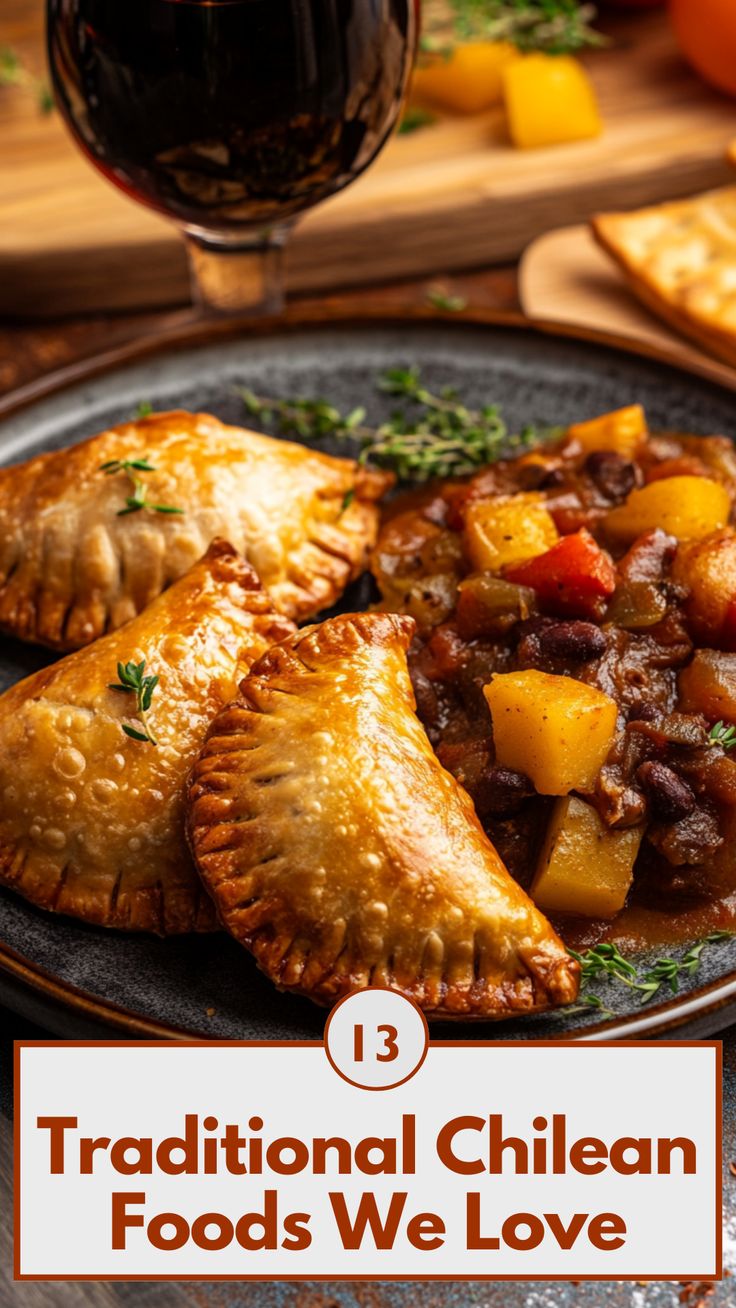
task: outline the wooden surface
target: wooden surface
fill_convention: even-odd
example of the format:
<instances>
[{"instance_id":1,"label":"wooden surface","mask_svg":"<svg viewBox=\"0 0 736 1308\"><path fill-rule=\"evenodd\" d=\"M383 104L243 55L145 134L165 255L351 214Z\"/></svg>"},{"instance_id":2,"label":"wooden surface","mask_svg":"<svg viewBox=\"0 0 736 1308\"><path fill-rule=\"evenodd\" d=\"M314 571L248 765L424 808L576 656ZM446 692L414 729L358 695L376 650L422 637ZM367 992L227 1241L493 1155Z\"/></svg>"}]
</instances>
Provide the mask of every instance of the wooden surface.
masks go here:
<instances>
[{"instance_id":1,"label":"wooden surface","mask_svg":"<svg viewBox=\"0 0 736 1308\"><path fill-rule=\"evenodd\" d=\"M289 287L301 292L484 264L517 256L529 240L552 227L580 220L597 207L634 205L720 183L729 177L724 150L736 131L736 106L695 79L678 56L664 16L655 14L619 22L612 47L588 56L607 126L601 140L536 151L515 151L508 143L500 110L478 117L449 119L392 141L378 163L356 184L306 217L295 234L289 260ZM105 183L71 145L57 114L42 116L32 88L0 90L0 312L28 317L182 303L189 297L184 255L176 230ZM0 44L13 44L42 76L41 0L2 0Z\"/></svg>"},{"instance_id":2,"label":"wooden surface","mask_svg":"<svg viewBox=\"0 0 736 1308\"><path fill-rule=\"evenodd\" d=\"M627 339L633 345L650 349L659 356L666 352L672 362L693 369L702 375L730 386L736 385L736 370L708 355L671 329L637 300L614 263L598 246L585 224L553 231L537 239L525 252L519 269L519 298L524 312L531 317L573 327L599 335L609 334Z\"/></svg>"}]
</instances>

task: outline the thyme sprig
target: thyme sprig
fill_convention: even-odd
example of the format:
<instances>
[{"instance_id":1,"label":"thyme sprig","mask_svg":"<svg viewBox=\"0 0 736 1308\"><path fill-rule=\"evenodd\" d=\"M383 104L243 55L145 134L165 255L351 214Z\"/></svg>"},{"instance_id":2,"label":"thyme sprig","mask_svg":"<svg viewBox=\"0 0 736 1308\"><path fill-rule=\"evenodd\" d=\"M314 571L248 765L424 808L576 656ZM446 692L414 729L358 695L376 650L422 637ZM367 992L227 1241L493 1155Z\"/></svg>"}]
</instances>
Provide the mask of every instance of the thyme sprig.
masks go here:
<instances>
[{"instance_id":1,"label":"thyme sprig","mask_svg":"<svg viewBox=\"0 0 736 1308\"><path fill-rule=\"evenodd\" d=\"M719 720L712 728L708 738L710 743L719 745L726 751L736 746L736 727L732 725L727 727L723 720Z\"/></svg>"},{"instance_id":2,"label":"thyme sprig","mask_svg":"<svg viewBox=\"0 0 736 1308\"><path fill-rule=\"evenodd\" d=\"M36 77L26 68L17 52L11 46L0 46L0 87L27 86L34 90L36 95L39 109L44 115L50 113L54 107L53 95L49 86Z\"/></svg>"},{"instance_id":3,"label":"thyme sprig","mask_svg":"<svg viewBox=\"0 0 736 1308\"><path fill-rule=\"evenodd\" d=\"M145 659L138 663L131 661L117 664L119 683L110 683L108 688L119 693L135 694L137 710L141 725L138 729L126 723L121 724L123 732L132 739L158 746L158 740L147 716L152 700L153 693L159 682L159 675L144 675L146 664Z\"/></svg>"},{"instance_id":4,"label":"thyme sprig","mask_svg":"<svg viewBox=\"0 0 736 1308\"><path fill-rule=\"evenodd\" d=\"M580 1011L581 1007L603 1010L603 1002L599 994L587 990L590 983L603 979L621 984L638 993L642 1004L648 1004L665 986L674 994L678 993L681 978L691 976L700 966L702 954L706 947L733 938L734 932L721 930L712 932L688 948L680 958L662 957L641 974L635 966L622 955L614 943L603 942L580 953L572 949L567 950L581 965L581 1002L572 1011Z\"/></svg>"},{"instance_id":5,"label":"thyme sprig","mask_svg":"<svg viewBox=\"0 0 736 1308\"><path fill-rule=\"evenodd\" d=\"M175 506L150 502L147 497L146 487L140 477L135 476L135 472L151 472L157 470L144 455L130 459L112 459L99 466L99 470L110 476L123 472L128 476L133 492L125 498L124 507L117 512L117 516L125 516L139 511L146 510L160 514L183 514L185 510Z\"/></svg>"},{"instance_id":6,"label":"thyme sprig","mask_svg":"<svg viewBox=\"0 0 736 1308\"><path fill-rule=\"evenodd\" d=\"M267 425L275 424L282 435L295 435L302 439L351 438L359 444L359 462L393 470L401 481L416 482L467 475L503 456L561 435L561 429L527 425L517 433L510 433L497 406L489 404L473 410L461 402L454 388L446 387L436 394L423 384L418 367L390 369L379 377L378 390L403 401L403 407L395 412L390 420L374 427L367 422L367 410L361 406L344 415L327 400L298 397L285 400L260 396L248 388L237 388L250 416Z\"/></svg>"},{"instance_id":7,"label":"thyme sprig","mask_svg":"<svg viewBox=\"0 0 736 1308\"><path fill-rule=\"evenodd\" d=\"M461 312L467 308L467 299L461 296L449 294L444 291L440 288L431 288L427 291L426 298L428 305L442 312L454 313Z\"/></svg>"},{"instance_id":8,"label":"thyme sprig","mask_svg":"<svg viewBox=\"0 0 736 1308\"><path fill-rule=\"evenodd\" d=\"M437 6L436 17L431 13L425 21L421 45L422 50L446 54L451 48L453 39L507 41L523 52L540 51L552 54L570 53L585 47L606 45L606 38L592 26L596 16L596 5L575 0L449 0L449 23L446 5Z\"/></svg>"}]
</instances>

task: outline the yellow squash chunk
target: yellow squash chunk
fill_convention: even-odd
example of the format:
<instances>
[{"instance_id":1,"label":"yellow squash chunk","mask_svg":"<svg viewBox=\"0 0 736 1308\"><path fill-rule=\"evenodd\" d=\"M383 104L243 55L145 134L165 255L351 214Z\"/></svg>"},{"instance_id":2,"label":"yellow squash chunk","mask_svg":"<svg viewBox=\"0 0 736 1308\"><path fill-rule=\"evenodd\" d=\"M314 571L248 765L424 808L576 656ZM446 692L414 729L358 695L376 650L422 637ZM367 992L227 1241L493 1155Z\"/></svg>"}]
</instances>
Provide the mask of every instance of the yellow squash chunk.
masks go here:
<instances>
[{"instance_id":1,"label":"yellow squash chunk","mask_svg":"<svg viewBox=\"0 0 736 1308\"><path fill-rule=\"evenodd\" d=\"M475 501L468 506L463 544L466 552L475 571L498 571L507 566L521 562L544 553L556 543L559 537L552 517L544 506L544 496L529 492L509 497Z\"/></svg>"},{"instance_id":2,"label":"yellow squash chunk","mask_svg":"<svg viewBox=\"0 0 736 1308\"><path fill-rule=\"evenodd\" d=\"M613 451L628 459L634 457L639 447L648 436L645 412L639 403L572 425L568 430L568 438L577 442L586 455L598 451Z\"/></svg>"},{"instance_id":3,"label":"yellow squash chunk","mask_svg":"<svg viewBox=\"0 0 736 1308\"><path fill-rule=\"evenodd\" d=\"M540 794L564 795L573 790L591 791L611 746L616 728L617 710L615 702L601 691L571 678L529 670L495 675L484 691L491 712L497 763L526 774Z\"/></svg>"},{"instance_id":4,"label":"yellow squash chunk","mask_svg":"<svg viewBox=\"0 0 736 1308\"><path fill-rule=\"evenodd\" d=\"M728 491L719 482L703 477L684 475L658 480L631 492L624 504L612 510L604 520L605 531L614 539L622 543L631 542L643 533L659 527L681 540L699 539L723 527L728 521L731 506Z\"/></svg>"},{"instance_id":5,"label":"yellow squash chunk","mask_svg":"<svg viewBox=\"0 0 736 1308\"><path fill-rule=\"evenodd\" d=\"M685 543L678 548L672 567L672 579L688 591L685 608L691 630L698 640L707 644L719 644L723 638L736 593L736 533L729 527L700 539Z\"/></svg>"},{"instance_id":6,"label":"yellow squash chunk","mask_svg":"<svg viewBox=\"0 0 736 1308\"><path fill-rule=\"evenodd\" d=\"M536 148L597 137L602 132L602 124L593 87L585 70L575 57L532 53L511 62L503 70L504 95L511 139L519 148Z\"/></svg>"},{"instance_id":7,"label":"yellow squash chunk","mask_svg":"<svg viewBox=\"0 0 736 1308\"><path fill-rule=\"evenodd\" d=\"M554 808L530 893L535 903L546 913L564 913L596 918L613 918L623 907L632 881L634 865L643 835L643 827L614 831L605 827L594 808L573 795L558 800Z\"/></svg>"},{"instance_id":8,"label":"yellow squash chunk","mask_svg":"<svg viewBox=\"0 0 736 1308\"><path fill-rule=\"evenodd\" d=\"M712 650L698 650L689 665L680 672L678 678L679 706L684 712L700 713L713 722L721 719L736 724L736 655Z\"/></svg>"},{"instance_id":9,"label":"yellow squash chunk","mask_svg":"<svg viewBox=\"0 0 736 1308\"><path fill-rule=\"evenodd\" d=\"M501 102L503 93L502 72L504 67L519 56L514 46L506 42L480 41L458 43L449 56L422 54L413 74L410 101L423 105L437 106L460 114L476 114Z\"/></svg>"}]
</instances>

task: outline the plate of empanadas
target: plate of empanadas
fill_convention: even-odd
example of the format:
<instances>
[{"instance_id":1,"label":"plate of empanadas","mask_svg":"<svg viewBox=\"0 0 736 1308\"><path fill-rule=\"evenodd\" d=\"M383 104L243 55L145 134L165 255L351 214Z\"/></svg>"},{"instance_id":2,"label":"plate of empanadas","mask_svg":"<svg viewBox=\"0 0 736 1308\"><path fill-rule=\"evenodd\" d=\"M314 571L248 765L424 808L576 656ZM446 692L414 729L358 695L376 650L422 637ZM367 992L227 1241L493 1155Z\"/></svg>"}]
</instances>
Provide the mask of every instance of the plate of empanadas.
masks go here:
<instances>
[{"instance_id":1,"label":"plate of empanadas","mask_svg":"<svg viewBox=\"0 0 736 1308\"><path fill-rule=\"evenodd\" d=\"M442 1038L471 1022L472 1030L517 1039L658 1030L691 1014L712 1029L732 989L735 877L728 851L736 803L736 577L736 460L729 441L730 397L712 385L606 349L494 327L405 326L309 330L178 348L58 390L21 408L0 426L0 987L3 999L67 1036L110 1024L131 1033L228 1038L301 1038L319 1033L329 1007L354 989L383 985L412 997Z\"/></svg>"}]
</instances>

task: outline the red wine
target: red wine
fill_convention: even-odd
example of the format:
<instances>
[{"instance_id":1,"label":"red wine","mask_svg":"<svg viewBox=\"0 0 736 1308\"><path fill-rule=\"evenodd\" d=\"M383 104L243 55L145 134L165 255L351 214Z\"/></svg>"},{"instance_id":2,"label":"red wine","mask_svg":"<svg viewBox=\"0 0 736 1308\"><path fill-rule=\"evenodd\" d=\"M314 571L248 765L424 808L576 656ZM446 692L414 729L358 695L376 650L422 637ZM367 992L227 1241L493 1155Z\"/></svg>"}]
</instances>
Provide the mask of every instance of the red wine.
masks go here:
<instances>
[{"instance_id":1,"label":"red wine","mask_svg":"<svg viewBox=\"0 0 736 1308\"><path fill-rule=\"evenodd\" d=\"M49 0L49 52L57 99L79 143L101 171L136 198L190 226L225 232L246 228L265 228L310 206L351 182L375 158L396 120L411 65L415 31L414 0Z\"/></svg>"}]
</instances>

